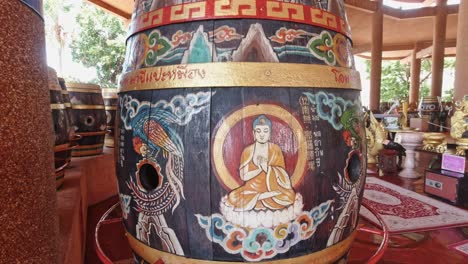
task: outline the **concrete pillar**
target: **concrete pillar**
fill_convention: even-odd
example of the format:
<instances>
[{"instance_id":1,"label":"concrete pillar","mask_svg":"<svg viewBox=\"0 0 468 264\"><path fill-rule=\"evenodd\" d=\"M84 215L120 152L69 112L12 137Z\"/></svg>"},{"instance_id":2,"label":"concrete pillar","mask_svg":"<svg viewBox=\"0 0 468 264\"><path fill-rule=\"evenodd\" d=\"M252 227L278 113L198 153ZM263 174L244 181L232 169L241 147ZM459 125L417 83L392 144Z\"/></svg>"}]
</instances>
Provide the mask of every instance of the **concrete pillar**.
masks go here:
<instances>
[{"instance_id":1,"label":"concrete pillar","mask_svg":"<svg viewBox=\"0 0 468 264\"><path fill-rule=\"evenodd\" d=\"M432 75L431 96L441 96L443 80L445 47L446 30L447 20L447 0L437 0L437 12L435 18L433 40L432 68Z\"/></svg>"},{"instance_id":2,"label":"concrete pillar","mask_svg":"<svg viewBox=\"0 0 468 264\"><path fill-rule=\"evenodd\" d=\"M53 173L53 135L47 75L44 24L38 13L18 0L0 0L0 24L3 30L0 39L0 102L2 115L0 115L0 199L1 205L0 230L0 263L57 263L58 240L58 226L56 204L55 179ZM30 1L37 9L42 10L41 1Z\"/></svg>"},{"instance_id":3,"label":"concrete pillar","mask_svg":"<svg viewBox=\"0 0 468 264\"><path fill-rule=\"evenodd\" d=\"M370 83L370 101L369 105L371 110L379 110L381 89L382 58L383 36L383 15L382 0L377 0L377 9L373 15L372 32L371 62Z\"/></svg>"},{"instance_id":4,"label":"concrete pillar","mask_svg":"<svg viewBox=\"0 0 468 264\"><path fill-rule=\"evenodd\" d=\"M464 95L468 95L468 31L467 33L468 25L468 1L460 1L459 11L458 18L458 27L457 42L455 74L455 82L454 101L462 101L464 96Z\"/></svg>"},{"instance_id":5,"label":"concrete pillar","mask_svg":"<svg viewBox=\"0 0 468 264\"><path fill-rule=\"evenodd\" d=\"M409 99L409 103L418 105L419 96L420 88L420 83L421 63L421 59L417 59L417 52L419 52L419 45L416 44L412 53L411 66L411 74L410 72L411 78L410 88Z\"/></svg>"}]
</instances>

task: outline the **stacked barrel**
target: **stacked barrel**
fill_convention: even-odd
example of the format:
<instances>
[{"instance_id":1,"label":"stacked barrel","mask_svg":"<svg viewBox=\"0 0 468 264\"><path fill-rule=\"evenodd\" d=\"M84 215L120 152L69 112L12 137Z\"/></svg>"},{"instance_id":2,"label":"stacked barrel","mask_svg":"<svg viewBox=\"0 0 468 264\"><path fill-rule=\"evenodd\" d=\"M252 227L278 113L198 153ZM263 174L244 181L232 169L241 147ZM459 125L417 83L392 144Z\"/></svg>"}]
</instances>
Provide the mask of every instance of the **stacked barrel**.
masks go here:
<instances>
[{"instance_id":1,"label":"stacked barrel","mask_svg":"<svg viewBox=\"0 0 468 264\"><path fill-rule=\"evenodd\" d=\"M117 95L117 89L113 88L104 88L106 89L102 89L102 93L104 101L107 120L107 126L108 134L106 134L105 139L105 146L108 147L113 148L114 146L115 130L115 122L117 107L118 98Z\"/></svg>"},{"instance_id":2,"label":"stacked barrel","mask_svg":"<svg viewBox=\"0 0 468 264\"><path fill-rule=\"evenodd\" d=\"M315 1L235 0L153 1L151 5L142 0L137 0L129 34L124 72L120 81L116 134L117 172L123 217L129 242L134 252L137 263L218 263L236 263L266 261L270 263L344 263L355 233L366 168L366 145L360 99L360 78L354 68L352 45L343 0Z\"/></svg>"},{"instance_id":3,"label":"stacked barrel","mask_svg":"<svg viewBox=\"0 0 468 264\"><path fill-rule=\"evenodd\" d=\"M75 136L74 120L73 122L72 109L69 94L66 87L65 80L62 78L58 78L59 83L61 88L62 97L65 108L66 115L69 121L68 132L70 143L70 148L67 150L66 155L66 161L68 165L71 161L71 159L72 147L76 144L75 142L78 138L76 134Z\"/></svg>"},{"instance_id":4,"label":"stacked barrel","mask_svg":"<svg viewBox=\"0 0 468 264\"><path fill-rule=\"evenodd\" d=\"M75 129L75 133L81 137L77 142L78 146L75 146L72 151L72 156L75 157L89 156L101 154L103 150L105 134L107 133L106 116L104 103L99 85L68 82L66 84L70 99L72 110L72 118L74 122Z\"/></svg>"},{"instance_id":5,"label":"stacked barrel","mask_svg":"<svg viewBox=\"0 0 468 264\"><path fill-rule=\"evenodd\" d=\"M55 170L56 190L60 189L63 185L65 173L65 167L68 165L69 161L68 153L70 149L70 124L68 115L67 115L65 103L62 94L62 90L55 70L49 67L48 70L48 75L50 95L50 106L52 113L52 120L54 128L54 136L55 140L54 155Z\"/></svg>"}]
</instances>

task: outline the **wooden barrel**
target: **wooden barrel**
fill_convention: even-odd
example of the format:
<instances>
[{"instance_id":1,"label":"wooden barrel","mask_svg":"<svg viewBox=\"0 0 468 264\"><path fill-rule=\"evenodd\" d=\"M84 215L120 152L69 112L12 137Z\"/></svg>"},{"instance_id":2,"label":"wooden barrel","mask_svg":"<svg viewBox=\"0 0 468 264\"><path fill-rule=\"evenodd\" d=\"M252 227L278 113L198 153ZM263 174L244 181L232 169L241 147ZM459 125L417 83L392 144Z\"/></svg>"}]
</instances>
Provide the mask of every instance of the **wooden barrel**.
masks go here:
<instances>
[{"instance_id":1,"label":"wooden barrel","mask_svg":"<svg viewBox=\"0 0 468 264\"><path fill-rule=\"evenodd\" d=\"M75 129L75 133L82 137L77 141L78 145L72 151L72 156L75 157L97 155L103 153L104 139L106 132L106 116L104 102L102 96L100 87L98 85L66 82L66 86L69 93L72 109L72 113Z\"/></svg>"},{"instance_id":2,"label":"wooden barrel","mask_svg":"<svg viewBox=\"0 0 468 264\"><path fill-rule=\"evenodd\" d=\"M325 263L344 262L355 234L366 169L366 148L363 116L360 100L360 79L353 62L351 41L342 1L314 1L232 0L174 1L153 1L152 6L137 0L127 43L127 54L119 89L119 106L116 135L117 173L122 210L128 239L138 263L236 263L266 261L270 263Z\"/></svg>"},{"instance_id":3,"label":"wooden barrel","mask_svg":"<svg viewBox=\"0 0 468 264\"><path fill-rule=\"evenodd\" d=\"M426 117L429 121L428 131L431 132L438 132L440 129L439 124L440 126L440 119L441 107L437 96L427 96L422 98L419 109L421 116L422 117Z\"/></svg>"},{"instance_id":4,"label":"wooden barrel","mask_svg":"<svg viewBox=\"0 0 468 264\"><path fill-rule=\"evenodd\" d=\"M103 88L102 93L104 101L107 120L107 129L109 132L105 137L105 146L107 147L114 148L115 128L114 130L115 124L115 120L117 108L118 99L117 94L117 89L115 88Z\"/></svg>"},{"instance_id":5,"label":"wooden barrel","mask_svg":"<svg viewBox=\"0 0 468 264\"><path fill-rule=\"evenodd\" d=\"M66 111L60 85L55 70L49 67L48 70L48 82L50 93L50 105L52 113L52 118L54 129L55 140L54 153L55 174L56 182L56 190L60 189L63 185L64 179L64 170L69 161L67 155L70 148L69 132L70 128L69 120Z\"/></svg>"},{"instance_id":6,"label":"wooden barrel","mask_svg":"<svg viewBox=\"0 0 468 264\"><path fill-rule=\"evenodd\" d=\"M74 125L74 123L72 113L72 109L69 94L67 90L65 80L62 78L58 78L59 83L61 88L61 92L64 106L65 106L65 111L69 122L68 131L70 145L74 145L74 141L76 140ZM69 164L71 161L72 152L72 148L71 147L67 150L66 155L66 162Z\"/></svg>"}]
</instances>

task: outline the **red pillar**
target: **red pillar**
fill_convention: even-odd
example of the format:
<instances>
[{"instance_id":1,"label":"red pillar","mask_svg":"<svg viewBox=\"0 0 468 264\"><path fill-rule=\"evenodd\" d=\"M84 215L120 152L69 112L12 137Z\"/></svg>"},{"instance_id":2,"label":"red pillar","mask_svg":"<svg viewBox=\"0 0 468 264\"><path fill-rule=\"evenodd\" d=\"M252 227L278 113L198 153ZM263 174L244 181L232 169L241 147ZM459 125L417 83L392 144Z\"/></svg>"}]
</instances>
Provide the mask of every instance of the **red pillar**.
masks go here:
<instances>
[{"instance_id":1,"label":"red pillar","mask_svg":"<svg viewBox=\"0 0 468 264\"><path fill-rule=\"evenodd\" d=\"M380 103L381 85L382 61L383 34L383 17L382 0L378 0L377 9L373 15L372 32L371 64L370 81L370 110L379 110Z\"/></svg>"},{"instance_id":2,"label":"red pillar","mask_svg":"<svg viewBox=\"0 0 468 264\"><path fill-rule=\"evenodd\" d=\"M0 196L1 208L0 263L57 263L58 238L58 226L56 204L55 181L53 174L53 134L52 130L46 61L44 23L40 16L30 7L17 0L0 0L0 24L3 30L0 39L0 103L2 111L0 117Z\"/></svg>"}]
</instances>

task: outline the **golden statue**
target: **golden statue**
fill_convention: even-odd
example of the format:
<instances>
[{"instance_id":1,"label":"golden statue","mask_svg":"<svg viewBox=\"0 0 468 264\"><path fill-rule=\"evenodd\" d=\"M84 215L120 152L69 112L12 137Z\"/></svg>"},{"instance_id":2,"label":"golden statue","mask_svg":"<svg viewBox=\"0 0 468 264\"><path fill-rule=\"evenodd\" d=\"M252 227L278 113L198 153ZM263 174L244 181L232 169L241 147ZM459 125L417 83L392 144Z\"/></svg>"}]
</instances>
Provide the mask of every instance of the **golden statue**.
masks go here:
<instances>
[{"instance_id":1,"label":"golden statue","mask_svg":"<svg viewBox=\"0 0 468 264\"><path fill-rule=\"evenodd\" d=\"M406 100L402 102L402 115L400 120L401 122L401 128L404 129L408 129L408 116L409 106L409 102L405 99Z\"/></svg>"},{"instance_id":2,"label":"golden statue","mask_svg":"<svg viewBox=\"0 0 468 264\"><path fill-rule=\"evenodd\" d=\"M253 123L253 132L255 143L247 147L243 150L239 169L240 177L244 182L243 185L231 191L228 196L227 203L234 207L234 211L266 210L264 209L277 210L283 209L293 204L295 200L295 191L293 190L289 176L285 169L285 161L281 150L279 146L270 142L272 123L265 115L260 115Z\"/></svg>"},{"instance_id":3,"label":"golden statue","mask_svg":"<svg viewBox=\"0 0 468 264\"><path fill-rule=\"evenodd\" d=\"M368 163L377 163L376 157L378 156L380 150L384 148L383 145L383 141L387 139L387 135L388 133L380 122L379 123L374 116L371 111L369 115L370 126L367 128L366 126L366 134L368 151L367 152Z\"/></svg>"},{"instance_id":4,"label":"golden statue","mask_svg":"<svg viewBox=\"0 0 468 264\"><path fill-rule=\"evenodd\" d=\"M468 95L464 95L464 102L456 102L455 106L456 110L451 120L451 136L456 140L457 146L457 155L465 156L465 153L468 148Z\"/></svg>"}]
</instances>

